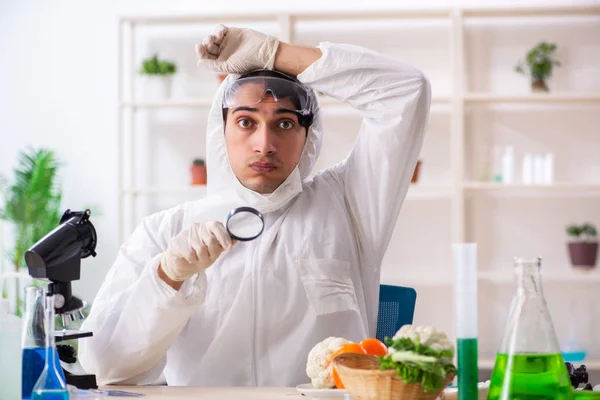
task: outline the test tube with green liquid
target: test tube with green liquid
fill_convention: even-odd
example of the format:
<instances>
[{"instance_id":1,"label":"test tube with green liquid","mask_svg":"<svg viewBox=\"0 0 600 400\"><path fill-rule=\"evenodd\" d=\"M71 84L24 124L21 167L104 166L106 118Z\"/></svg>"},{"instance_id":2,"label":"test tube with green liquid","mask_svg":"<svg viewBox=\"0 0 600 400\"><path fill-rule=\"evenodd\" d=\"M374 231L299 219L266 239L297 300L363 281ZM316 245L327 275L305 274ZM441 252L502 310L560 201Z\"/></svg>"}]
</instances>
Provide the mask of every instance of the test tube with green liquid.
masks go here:
<instances>
[{"instance_id":1,"label":"test tube with green liquid","mask_svg":"<svg viewBox=\"0 0 600 400\"><path fill-rule=\"evenodd\" d=\"M453 249L455 272L455 314L457 345L458 393L458 400L478 400L478 334L477 330L478 322L477 315L478 311L477 286L477 247L475 243L457 243L452 245Z\"/></svg>"}]
</instances>

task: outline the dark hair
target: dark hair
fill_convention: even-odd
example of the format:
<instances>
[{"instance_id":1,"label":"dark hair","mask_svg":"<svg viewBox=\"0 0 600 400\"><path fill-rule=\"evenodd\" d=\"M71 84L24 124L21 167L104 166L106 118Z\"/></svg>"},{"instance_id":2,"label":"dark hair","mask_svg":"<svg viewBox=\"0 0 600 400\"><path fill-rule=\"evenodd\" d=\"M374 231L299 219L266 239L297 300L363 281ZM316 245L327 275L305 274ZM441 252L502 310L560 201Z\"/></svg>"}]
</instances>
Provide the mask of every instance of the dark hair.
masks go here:
<instances>
[{"instance_id":1,"label":"dark hair","mask_svg":"<svg viewBox=\"0 0 600 400\"><path fill-rule=\"evenodd\" d=\"M263 69L254 71L241 75L238 79L260 76L281 78L300 84L296 77L275 71ZM300 125L308 129L312 123L314 118L313 114L303 115L299 113L296 113ZM293 103L296 108L300 108L301 101L297 94L292 89L289 92L281 94L283 98L288 98ZM228 108L222 108L224 124L226 123L227 117L227 112ZM265 90L269 90L267 82L265 80Z\"/></svg>"}]
</instances>

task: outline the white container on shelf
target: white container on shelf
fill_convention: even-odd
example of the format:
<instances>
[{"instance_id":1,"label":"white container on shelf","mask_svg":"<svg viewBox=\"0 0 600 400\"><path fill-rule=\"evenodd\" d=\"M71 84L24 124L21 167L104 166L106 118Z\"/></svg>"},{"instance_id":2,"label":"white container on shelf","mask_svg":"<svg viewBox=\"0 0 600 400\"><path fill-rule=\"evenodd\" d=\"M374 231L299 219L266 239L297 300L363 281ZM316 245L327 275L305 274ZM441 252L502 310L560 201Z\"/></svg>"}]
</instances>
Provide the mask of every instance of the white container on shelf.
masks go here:
<instances>
[{"instance_id":1,"label":"white container on shelf","mask_svg":"<svg viewBox=\"0 0 600 400\"><path fill-rule=\"evenodd\" d=\"M543 183L546 184L552 184L554 180L554 157L552 153L548 153L544 156L543 177Z\"/></svg>"},{"instance_id":2,"label":"white container on shelf","mask_svg":"<svg viewBox=\"0 0 600 400\"><path fill-rule=\"evenodd\" d=\"M535 154L533 158L533 183L538 185L544 183L544 156L539 154Z\"/></svg>"},{"instance_id":3,"label":"white container on shelf","mask_svg":"<svg viewBox=\"0 0 600 400\"><path fill-rule=\"evenodd\" d=\"M503 181L502 172L502 148L495 145L493 149L492 172L492 181L499 183Z\"/></svg>"},{"instance_id":4,"label":"white container on shelf","mask_svg":"<svg viewBox=\"0 0 600 400\"><path fill-rule=\"evenodd\" d=\"M530 153L526 153L523 159L522 166L522 183L525 184L531 184L533 181L533 158L531 154Z\"/></svg>"},{"instance_id":5,"label":"white container on shelf","mask_svg":"<svg viewBox=\"0 0 600 400\"><path fill-rule=\"evenodd\" d=\"M139 76L139 89L137 98L142 101L163 100L169 99L171 96L173 76L145 75Z\"/></svg>"},{"instance_id":6,"label":"white container on shelf","mask_svg":"<svg viewBox=\"0 0 600 400\"><path fill-rule=\"evenodd\" d=\"M514 149L509 146L505 148L502 158L502 182L506 184L512 184L514 181Z\"/></svg>"}]
</instances>

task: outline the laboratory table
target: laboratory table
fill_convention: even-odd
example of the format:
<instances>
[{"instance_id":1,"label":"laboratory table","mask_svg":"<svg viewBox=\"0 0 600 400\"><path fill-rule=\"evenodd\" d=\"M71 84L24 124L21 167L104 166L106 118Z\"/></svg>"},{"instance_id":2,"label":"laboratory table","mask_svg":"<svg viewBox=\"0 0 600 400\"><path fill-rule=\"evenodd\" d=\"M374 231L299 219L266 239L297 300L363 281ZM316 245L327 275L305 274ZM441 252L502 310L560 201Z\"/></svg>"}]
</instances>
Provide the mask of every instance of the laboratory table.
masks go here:
<instances>
[{"instance_id":1,"label":"laboratory table","mask_svg":"<svg viewBox=\"0 0 600 400\"><path fill-rule=\"evenodd\" d=\"M283 400L308 399L294 388L276 388L254 387L204 387L162 386L106 386L101 389L112 390L119 390L136 393L144 394L144 397L109 397L112 399L129 399L152 400L172 399L177 400L191 399L198 400L230 400L234 399L255 400Z\"/></svg>"}]
</instances>

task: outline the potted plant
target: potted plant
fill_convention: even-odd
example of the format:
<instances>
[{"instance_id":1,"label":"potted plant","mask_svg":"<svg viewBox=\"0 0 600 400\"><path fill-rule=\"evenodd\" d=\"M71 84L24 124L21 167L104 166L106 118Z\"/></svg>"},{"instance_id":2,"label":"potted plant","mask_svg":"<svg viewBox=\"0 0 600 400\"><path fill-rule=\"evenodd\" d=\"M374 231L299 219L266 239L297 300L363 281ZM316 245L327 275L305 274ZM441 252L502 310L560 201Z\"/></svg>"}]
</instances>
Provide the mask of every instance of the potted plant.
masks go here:
<instances>
[{"instance_id":1,"label":"potted plant","mask_svg":"<svg viewBox=\"0 0 600 400\"><path fill-rule=\"evenodd\" d=\"M62 215L60 208L61 194L57 181L57 175L60 164L52 151L45 149L29 149L19 154L19 166L14 169L14 181L7 188L4 194L3 203L0 207L0 218L9 222L14 226L15 242L8 254L15 271L25 268L24 255L27 249L56 227ZM21 315L21 309L22 303L19 297L20 292L17 285L17 296L16 303L17 315Z\"/></svg>"},{"instance_id":2,"label":"potted plant","mask_svg":"<svg viewBox=\"0 0 600 400\"><path fill-rule=\"evenodd\" d=\"M194 159L191 168L192 181L192 185L206 185L207 181L207 174L205 162L203 158Z\"/></svg>"},{"instance_id":3,"label":"potted plant","mask_svg":"<svg viewBox=\"0 0 600 400\"><path fill-rule=\"evenodd\" d=\"M521 59L515 68L516 72L526 75L529 75L531 79L531 88L533 92L548 92L549 89L545 81L552 76L553 66L560 66L559 61L555 59L554 54L557 48L556 44L544 42L541 42L527 52L525 63Z\"/></svg>"},{"instance_id":4,"label":"potted plant","mask_svg":"<svg viewBox=\"0 0 600 400\"><path fill-rule=\"evenodd\" d=\"M140 70L140 74L143 78L144 84L143 97L146 99L162 99L170 97L171 93L172 80L172 76L177 72L177 68L176 64L170 61L159 58L157 54L155 54L151 57L143 60L142 65Z\"/></svg>"},{"instance_id":5,"label":"potted plant","mask_svg":"<svg viewBox=\"0 0 600 400\"><path fill-rule=\"evenodd\" d=\"M598 246L596 226L588 223L580 225L572 224L567 227L567 234L575 240L567 244L571 262L573 266L586 269L591 269L595 267L597 260Z\"/></svg>"}]
</instances>

